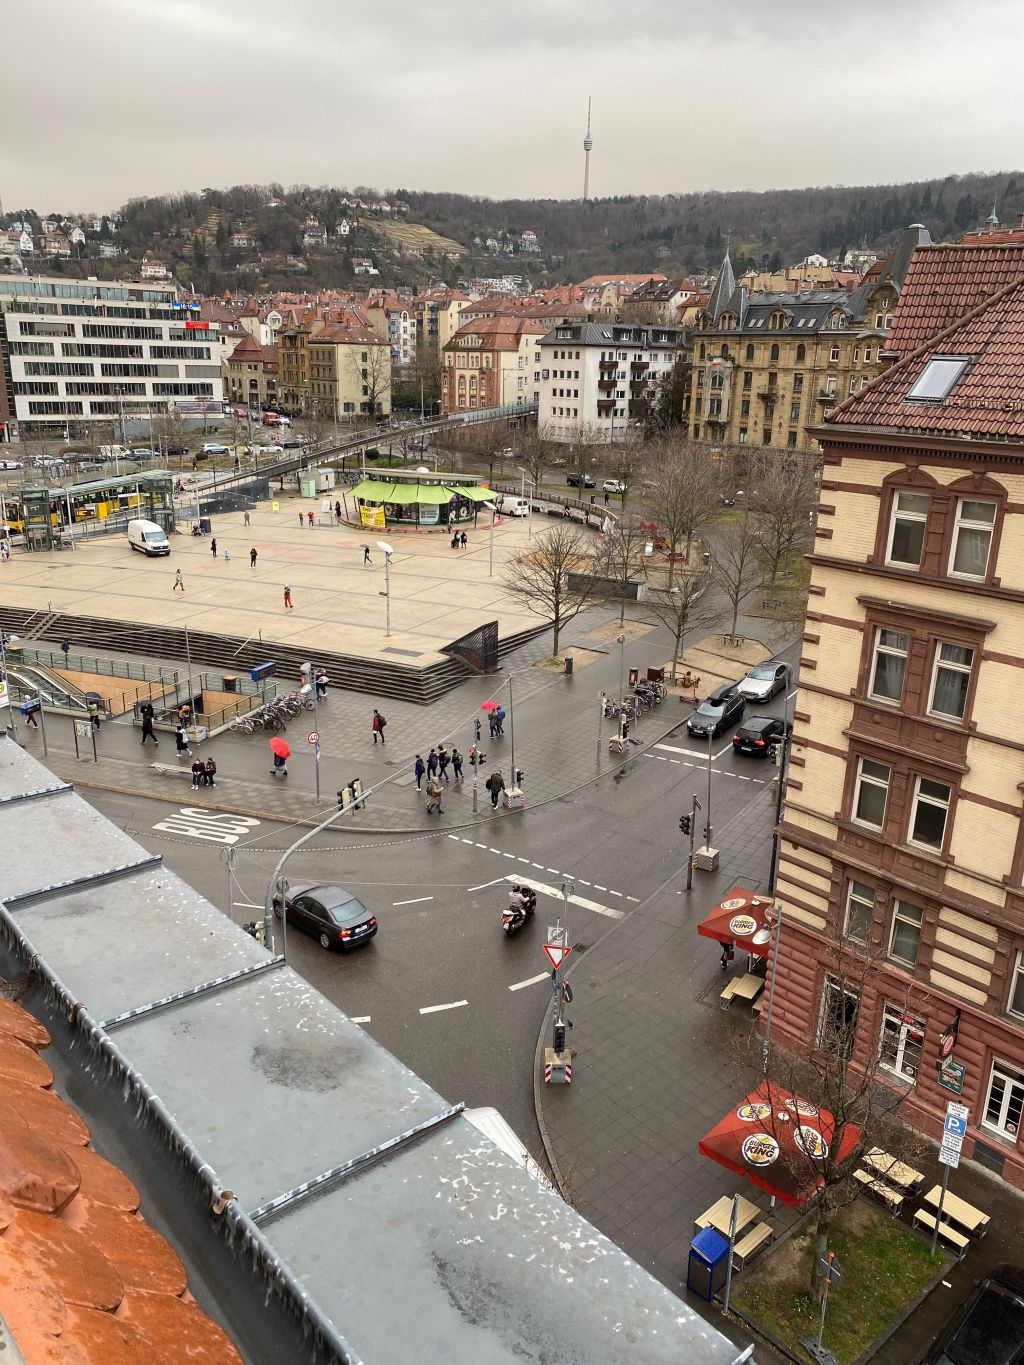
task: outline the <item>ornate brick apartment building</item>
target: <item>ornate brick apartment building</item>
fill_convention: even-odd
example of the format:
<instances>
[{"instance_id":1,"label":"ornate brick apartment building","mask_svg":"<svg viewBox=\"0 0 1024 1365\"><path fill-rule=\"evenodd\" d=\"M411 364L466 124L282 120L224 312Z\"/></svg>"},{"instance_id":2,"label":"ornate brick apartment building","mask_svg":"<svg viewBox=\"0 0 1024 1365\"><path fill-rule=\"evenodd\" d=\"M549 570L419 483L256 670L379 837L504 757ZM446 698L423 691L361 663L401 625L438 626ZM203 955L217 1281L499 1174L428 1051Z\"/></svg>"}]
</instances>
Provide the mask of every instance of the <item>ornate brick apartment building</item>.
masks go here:
<instances>
[{"instance_id":1,"label":"ornate brick apartment building","mask_svg":"<svg viewBox=\"0 0 1024 1365\"><path fill-rule=\"evenodd\" d=\"M1024 267L1006 284L841 405L812 435L822 446L824 467L776 892L785 913L778 959L773 1031L779 1042L802 1049L825 1047L836 1023L854 1024L854 1057L877 1068L878 1080L902 1097L901 1114L932 1135L939 1133L947 1099L959 1097L970 1109L968 1156L1024 1187L1024 371ZM907 318L958 275L949 251L926 248L916 264ZM978 269L977 248L959 247L964 278ZM861 964L861 974L837 970L841 962Z\"/></svg>"}]
</instances>

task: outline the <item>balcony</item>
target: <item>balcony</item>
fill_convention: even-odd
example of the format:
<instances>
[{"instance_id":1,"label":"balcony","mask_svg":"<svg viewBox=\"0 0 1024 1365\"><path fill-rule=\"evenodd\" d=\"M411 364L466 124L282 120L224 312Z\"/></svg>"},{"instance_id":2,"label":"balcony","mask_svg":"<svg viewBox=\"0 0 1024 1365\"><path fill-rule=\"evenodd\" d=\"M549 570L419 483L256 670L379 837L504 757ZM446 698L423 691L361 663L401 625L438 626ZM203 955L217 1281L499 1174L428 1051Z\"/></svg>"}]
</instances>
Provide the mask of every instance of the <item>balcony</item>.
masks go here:
<instances>
[{"instance_id":1,"label":"balcony","mask_svg":"<svg viewBox=\"0 0 1024 1365\"><path fill-rule=\"evenodd\" d=\"M632 375L629 382L631 391L647 389L650 381L649 376L643 375Z\"/></svg>"},{"instance_id":2,"label":"balcony","mask_svg":"<svg viewBox=\"0 0 1024 1365\"><path fill-rule=\"evenodd\" d=\"M601 371L612 370L616 369L618 363L616 359L601 360L599 363L599 367Z\"/></svg>"},{"instance_id":3,"label":"balcony","mask_svg":"<svg viewBox=\"0 0 1024 1365\"><path fill-rule=\"evenodd\" d=\"M826 387L819 390L817 394L817 401L823 403L835 403L837 400L837 391L833 388Z\"/></svg>"},{"instance_id":4,"label":"balcony","mask_svg":"<svg viewBox=\"0 0 1024 1365\"><path fill-rule=\"evenodd\" d=\"M780 391L777 385L769 385L764 388L758 390L757 395L761 400L768 401L778 400Z\"/></svg>"},{"instance_id":5,"label":"balcony","mask_svg":"<svg viewBox=\"0 0 1024 1365\"><path fill-rule=\"evenodd\" d=\"M649 362L645 361L632 361L630 368L633 375L637 375L642 374L649 369Z\"/></svg>"},{"instance_id":6,"label":"balcony","mask_svg":"<svg viewBox=\"0 0 1024 1365\"><path fill-rule=\"evenodd\" d=\"M607 377L601 376L598 381L598 388L603 392L614 392L616 381L614 374Z\"/></svg>"},{"instance_id":7,"label":"balcony","mask_svg":"<svg viewBox=\"0 0 1024 1365\"><path fill-rule=\"evenodd\" d=\"M611 398L598 398L596 404L599 414L605 415L614 410L617 400L613 397Z\"/></svg>"}]
</instances>

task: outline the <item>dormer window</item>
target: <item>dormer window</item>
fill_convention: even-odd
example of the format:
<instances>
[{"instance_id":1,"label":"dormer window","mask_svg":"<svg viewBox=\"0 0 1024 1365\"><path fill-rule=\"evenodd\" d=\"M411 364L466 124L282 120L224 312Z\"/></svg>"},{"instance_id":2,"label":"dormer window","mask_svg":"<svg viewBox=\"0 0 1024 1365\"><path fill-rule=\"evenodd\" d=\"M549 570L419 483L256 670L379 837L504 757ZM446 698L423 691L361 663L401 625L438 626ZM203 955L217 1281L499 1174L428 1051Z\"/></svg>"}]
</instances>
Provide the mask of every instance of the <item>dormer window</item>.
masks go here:
<instances>
[{"instance_id":1,"label":"dormer window","mask_svg":"<svg viewBox=\"0 0 1024 1365\"><path fill-rule=\"evenodd\" d=\"M931 357L906 395L907 401L939 402L945 399L954 385L959 380L972 357L950 355Z\"/></svg>"},{"instance_id":2,"label":"dormer window","mask_svg":"<svg viewBox=\"0 0 1024 1365\"><path fill-rule=\"evenodd\" d=\"M783 330L786 325L786 316L784 312L780 310L776 310L771 315L769 325L772 330Z\"/></svg>"},{"instance_id":3,"label":"dormer window","mask_svg":"<svg viewBox=\"0 0 1024 1365\"><path fill-rule=\"evenodd\" d=\"M829 326L831 330L844 330L846 323L845 314L839 311L834 311L829 318Z\"/></svg>"},{"instance_id":4,"label":"dormer window","mask_svg":"<svg viewBox=\"0 0 1024 1365\"><path fill-rule=\"evenodd\" d=\"M736 324L736 316L730 312L726 312L720 315L719 324L719 328L725 330L730 330L735 328Z\"/></svg>"}]
</instances>

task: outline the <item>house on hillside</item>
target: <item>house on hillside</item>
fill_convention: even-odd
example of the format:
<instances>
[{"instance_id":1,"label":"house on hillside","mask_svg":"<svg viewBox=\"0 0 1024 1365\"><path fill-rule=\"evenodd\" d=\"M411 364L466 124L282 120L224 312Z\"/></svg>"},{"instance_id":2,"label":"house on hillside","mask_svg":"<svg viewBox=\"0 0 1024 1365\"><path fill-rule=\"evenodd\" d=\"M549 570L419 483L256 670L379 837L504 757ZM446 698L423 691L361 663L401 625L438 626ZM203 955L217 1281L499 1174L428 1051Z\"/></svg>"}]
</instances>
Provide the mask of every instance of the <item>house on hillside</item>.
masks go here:
<instances>
[{"instance_id":1,"label":"house on hillside","mask_svg":"<svg viewBox=\"0 0 1024 1365\"><path fill-rule=\"evenodd\" d=\"M66 258L72 256L71 245L66 235L58 230L42 234L40 241L40 250L42 254L49 257Z\"/></svg>"},{"instance_id":2,"label":"house on hillside","mask_svg":"<svg viewBox=\"0 0 1024 1365\"><path fill-rule=\"evenodd\" d=\"M257 245L257 241L254 235L250 232L246 230L241 230L232 234L230 240L232 248L237 249L254 249Z\"/></svg>"},{"instance_id":3,"label":"house on hillside","mask_svg":"<svg viewBox=\"0 0 1024 1365\"><path fill-rule=\"evenodd\" d=\"M144 258L140 267L140 278L144 280L170 280L170 274L163 261L155 258Z\"/></svg>"}]
</instances>

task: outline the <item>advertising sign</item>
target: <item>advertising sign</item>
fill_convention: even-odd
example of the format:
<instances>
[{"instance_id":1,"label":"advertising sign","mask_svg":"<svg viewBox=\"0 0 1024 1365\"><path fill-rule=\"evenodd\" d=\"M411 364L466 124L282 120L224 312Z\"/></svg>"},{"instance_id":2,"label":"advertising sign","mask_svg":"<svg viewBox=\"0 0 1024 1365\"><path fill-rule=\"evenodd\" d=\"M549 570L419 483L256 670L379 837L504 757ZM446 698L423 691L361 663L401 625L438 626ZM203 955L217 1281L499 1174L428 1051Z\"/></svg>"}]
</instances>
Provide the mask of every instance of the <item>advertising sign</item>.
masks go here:
<instances>
[{"instance_id":1,"label":"advertising sign","mask_svg":"<svg viewBox=\"0 0 1024 1365\"><path fill-rule=\"evenodd\" d=\"M940 1086L957 1094L962 1094L965 1078L966 1066L950 1055L940 1061L937 1080Z\"/></svg>"},{"instance_id":2,"label":"advertising sign","mask_svg":"<svg viewBox=\"0 0 1024 1365\"><path fill-rule=\"evenodd\" d=\"M360 517L362 525L369 527L380 528L384 528L386 524L385 520L384 507L379 507L375 508L364 505L360 505Z\"/></svg>"}]
</instances>

